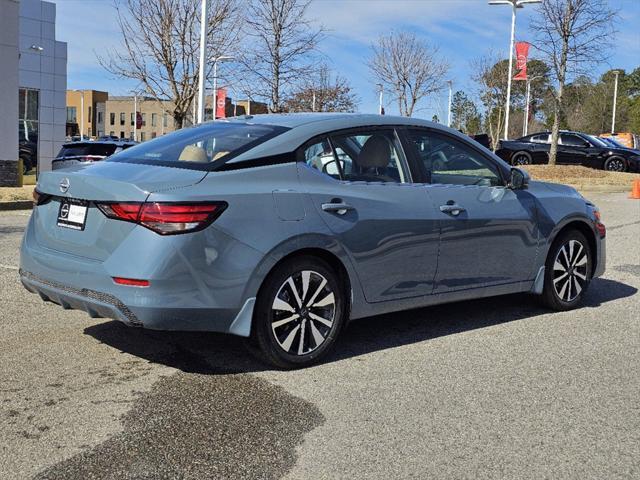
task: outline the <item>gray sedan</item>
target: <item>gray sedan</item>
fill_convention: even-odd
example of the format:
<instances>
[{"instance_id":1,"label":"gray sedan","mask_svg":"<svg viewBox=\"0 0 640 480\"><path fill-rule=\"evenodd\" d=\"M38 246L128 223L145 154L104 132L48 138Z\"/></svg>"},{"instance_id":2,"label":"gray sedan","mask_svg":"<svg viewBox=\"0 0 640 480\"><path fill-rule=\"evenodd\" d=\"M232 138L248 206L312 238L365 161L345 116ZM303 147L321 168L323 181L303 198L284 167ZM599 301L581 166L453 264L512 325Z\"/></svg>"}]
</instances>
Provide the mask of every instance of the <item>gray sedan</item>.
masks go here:
<instances>
[{"instance_id":1,"label":"gray sedan","mask_svg":"<svg viewBox=\"0 0 640 480\"><path fill-rule=\"evenodd\" d=\"M131 326L165 330L218 331L247 337L247 346L281 369L307 366L326 356L349 319L455 301L529 291L551 308L563 311L578 306L592 278L604 272L606 231L597 208L570 187L531 181L524 171L511 167L468 137L434 123L410 118L344 114L298 114L249 116L199 125L129 148L102 162L43 173L36 188L36 204L21 247L21 279L26 289L66 308L85 310L90 316L114 318Z\"/></svg>"}]
</instances>

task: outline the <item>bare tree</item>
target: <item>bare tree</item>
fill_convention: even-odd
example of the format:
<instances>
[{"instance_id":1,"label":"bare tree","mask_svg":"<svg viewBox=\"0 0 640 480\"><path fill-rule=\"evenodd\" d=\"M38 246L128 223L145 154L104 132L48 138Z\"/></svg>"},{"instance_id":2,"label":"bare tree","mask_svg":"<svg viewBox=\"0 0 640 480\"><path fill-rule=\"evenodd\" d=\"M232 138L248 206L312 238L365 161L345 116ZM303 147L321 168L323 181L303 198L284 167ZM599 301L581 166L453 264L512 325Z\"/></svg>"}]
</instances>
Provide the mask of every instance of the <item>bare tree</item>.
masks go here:
<instances>
[{"instance_id":1,"label":"bare tree","mask_svg":"<svg viewBox=\"0 0 640 480\"><path fill-rule=\"evenodd\" d=\"M398 103L400 114L404 116L412 116L416 105L419 101L429 95L442 89L449 66L438 54L438 48L421 41L415 34L408 32L393 32L379 37L377 45L372 46L373 55L368 63L369 68L377 83L382 83L386 89L393 93L393 97Z\"/></svg>"},{"instance_id":2,"label":"bare tree","mask_svg":"<svg viewBox=\"0 0 640 480\"><path fill-rule=\"evenodd\" d=\"M352 112L356 110L359 100L347 79L338 75L333 76L329 66L322 64L302 81L300 85L285 102L285 109L289 111L348 112Z\"/></svg>"},{"instance_id":3,"label":"bare tree","mask_svg":"<svg viewBox=\"0 0 640 480\"><path fill-rule=\"evenodd\" d=\"M244 88L252 91L253 95L268 100L269 112L281 112L284 107L284 99L298 80L309 73L309 62L323 34L323 28L314 24L307 16L307 10L311 0L250 0L245 17L245 31L246 43L241 60L246 74L246 80L251 83L251 88Z\"/></svg>"},{"instance_id":4,"label":"bare tree","mask_svg":"<svg viewBox=\"0 0 640 480\"><path fill-rule=\"evenodd\" d=\"M99 63L108 71L118 77L137 80L147 94L158 100L171 99L173 107L171 113L177 128L181 128L197 93L197 81L199 73L200 12L201 0L114 0L119 25L122 37L122 45L109 51L104 57L98 56ZM208 21L208 48L207 77L212 67L214 57L230 52L238 37L240 18L239 14L240 4L237 0L209 0L213 3Z\"/></svg>"},{"instance_id":5,"label":"bare tree","mask_svg":"<svg viewBox=\"0 0 640 480\"><path fill-rule=\"evenodd\" d=\"M544 0L540 7L540 15L532 20L530 27L536 34L535 46L544 56L551 68L551 74L556 84L553 94L554 120L552 128L552 140L549 156L549 164L555 165L563 103L563 97L568 73L582 73L587 67L605 59L614 34L613 23L617 13L610 8L606 0Z\"/></svg>"},{"instance_id":6,"label":"bare tree","mask_svg":"<svg viewBox=\"0 0 640 480\"><path fill-rule=\"evenodd\" d=\"M504 60L499 60L495 53L490 52L484 56L477 59L471 62L471 71L474 72L473 79L476 83L479 97L485 109L484 118L484 126L490 138L493 149L497 148L501 133L504 129L506 96L508 61Z\"/></svg>"}]
</instances>

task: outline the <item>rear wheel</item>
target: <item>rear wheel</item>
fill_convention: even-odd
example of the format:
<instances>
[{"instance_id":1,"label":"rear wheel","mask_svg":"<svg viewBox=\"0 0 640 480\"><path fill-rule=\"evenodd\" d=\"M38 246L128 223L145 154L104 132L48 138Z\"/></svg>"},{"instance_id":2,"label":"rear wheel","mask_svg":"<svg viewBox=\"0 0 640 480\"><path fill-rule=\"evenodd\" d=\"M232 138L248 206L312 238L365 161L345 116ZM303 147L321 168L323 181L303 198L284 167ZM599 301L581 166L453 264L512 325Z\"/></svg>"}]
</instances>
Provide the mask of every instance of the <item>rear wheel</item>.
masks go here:
<instances>
[{"instance_id":1,"label":"rear wheel","mask_svg":"<svg viewBox=\"0 0 640 480\"><path fill-rule=\"evenodd\" d=\"M528 165L532 163L531 158L531 157L528 153L524 152L516 152L512 157L512 159L511 163L515 166Z\"/></svg>"},{"instance_id":2,"label":"rear wheel","mask_svg":"<svg viewBox=\"0 0 640 480\"><path fill-rule=\"evenodd\" d=\"M616 157L611 157L605 161L603 168L608 171L622 172L626 171L626 164L623 158Z\"/></svg>"},{"instance_id":3,"label":"rear wheel","mask_svg":"<svg viewBox=\"0 0 640 480\"><path fill-rule=\"evenodd\" d=\"M297 257L287 261L280 265L268 276L258 296L253 318L253 325L250 343L256 347L262 359L279 368L298 368L308 366L318 361L327 354L334 345L343 324L345 315L345 297L341 282L336 274L326 262L314 257Z\"/></svg>"},{"instance_id":4,"label":"rear wheel","mask_svg":"<svg viewBox=\"0 0 640 480\"><path fill-rule=\"evenodd\" d=\"M542 296L543 303L550 308L561 311L573 309L580 303L591 281L593 259L588 241L582 233L576 230L571 230L561 235L552 245L546 263L544 288Z\"/></svg>"}]
</instances>

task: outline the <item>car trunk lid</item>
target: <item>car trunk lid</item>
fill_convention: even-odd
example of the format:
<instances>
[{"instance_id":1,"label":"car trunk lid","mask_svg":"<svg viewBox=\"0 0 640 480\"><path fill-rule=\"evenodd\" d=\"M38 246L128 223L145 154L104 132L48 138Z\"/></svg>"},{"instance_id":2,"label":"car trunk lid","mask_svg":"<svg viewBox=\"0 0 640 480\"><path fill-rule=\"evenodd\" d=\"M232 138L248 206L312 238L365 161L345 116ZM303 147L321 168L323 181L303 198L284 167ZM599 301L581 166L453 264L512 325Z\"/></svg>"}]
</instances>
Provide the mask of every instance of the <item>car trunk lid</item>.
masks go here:
<instances>
[{"instance_id":1,"label":"car trunk lid","mask_svg":"<svg viewBox=\"0 0 640 480\"><path fill-rule=\"evenodd\" d=\"M37 187L38 191L48 197L46 201L34 209L33 216L35 239L39 245L48 249L95 260L105 260L137 225L107 218L96 206L96 202L144 202L152 192L186 187L199 182L207 173L203 171L126 163L100 162L93 165L44 173L40 176ZM81 228L70 228L60 225L61 205L69 202L86 206L86 216Z\"/></svg>"}]
</instances>

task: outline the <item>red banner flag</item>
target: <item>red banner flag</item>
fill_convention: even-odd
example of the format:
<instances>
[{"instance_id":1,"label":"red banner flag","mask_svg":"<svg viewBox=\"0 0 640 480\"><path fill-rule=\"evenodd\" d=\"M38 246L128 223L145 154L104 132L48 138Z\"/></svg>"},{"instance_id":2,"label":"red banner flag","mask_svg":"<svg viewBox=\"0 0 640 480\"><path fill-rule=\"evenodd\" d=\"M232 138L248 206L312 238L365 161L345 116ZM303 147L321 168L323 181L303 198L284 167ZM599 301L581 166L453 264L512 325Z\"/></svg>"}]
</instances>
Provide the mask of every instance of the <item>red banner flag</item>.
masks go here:
<instances>
[{"instance_id":1,"label":"red banner flag","mask_svg":"<svg viewBox=\"0 0 640 480\"><path fill-rule=\"evenodd\" d=\"M216 99L216 118L226 118L226 88L221 88L217 90Z\"/></svg>"},{"instance_id":2,"label":"red banner flag","mask_svg":"<svg viewBox=\"0 0 640 480\"><path fill-rule=\"evenodd\" d=\"M513 80L527 80L527 61L530 44L527 42L516 42L515 46L516 54L516 67L519 71L513 78Z\"/></svg>"}]
</instances>

